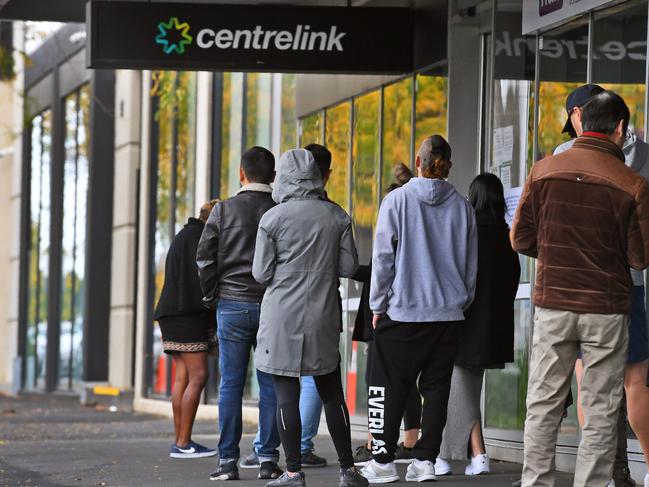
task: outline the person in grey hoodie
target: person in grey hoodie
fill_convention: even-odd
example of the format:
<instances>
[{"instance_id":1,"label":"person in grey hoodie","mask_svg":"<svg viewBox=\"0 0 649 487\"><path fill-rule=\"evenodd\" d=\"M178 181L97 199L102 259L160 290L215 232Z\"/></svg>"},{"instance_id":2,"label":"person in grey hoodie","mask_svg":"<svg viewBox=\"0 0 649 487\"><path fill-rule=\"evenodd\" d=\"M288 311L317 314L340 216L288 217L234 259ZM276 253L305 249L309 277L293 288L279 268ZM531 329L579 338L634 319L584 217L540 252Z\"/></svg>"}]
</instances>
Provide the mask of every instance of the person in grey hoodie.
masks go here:
<instances>
[{"instance_id":1,"label":"person in grey hoodie","mask_svg":"<svg viewBox=\"0 0 649 487\"><path fill-rule=\"evenodd\" d=\"M426 138L419 150L416 161L418 176L386 196L380 208L373 250L370 304L373 313L374 341L368 388L368 426L373 437L372 446L373 459L361 472L372 483L398 482L399 478L393 461L406 397L419 376L419 391L424 398L421 436L413 449L414 461L408 466L406 481L435 480L434 462L439 450L447 415L447 407L459 331L466 310L474 298L477 271L477 230L474 211L469 202L446 181L451 165L451 148L443 137L436 135Z\"/></svg>"},{"instance_id":2,"label":"person in grey hoodie","mask_svg":"<svg viewBox=\"0 0 649 487\"><path fill-rule=\"evenodd\" d=\"M354 466L351 445L349 414L345 402L341 380L339 345L341 322L338 293L339 277L351 277L358 268L358 258L351 228L351 219L342 208L326 199L321 174L311 152L304 149L294 149L283 154L278 162L276 181L272 195L277 205L262 216L258 229L252 273L256 280L267 287L262 301L255 362L257 369L272 375L277 397L277 423L287 460L287 470L279 479L266 483L267 487L305 486L305 477L301 469L300 376L313 376L317 390L323 402L327 422L340 462L340 487L360 487L368 484Z\"/></svg>"}]
</instances>

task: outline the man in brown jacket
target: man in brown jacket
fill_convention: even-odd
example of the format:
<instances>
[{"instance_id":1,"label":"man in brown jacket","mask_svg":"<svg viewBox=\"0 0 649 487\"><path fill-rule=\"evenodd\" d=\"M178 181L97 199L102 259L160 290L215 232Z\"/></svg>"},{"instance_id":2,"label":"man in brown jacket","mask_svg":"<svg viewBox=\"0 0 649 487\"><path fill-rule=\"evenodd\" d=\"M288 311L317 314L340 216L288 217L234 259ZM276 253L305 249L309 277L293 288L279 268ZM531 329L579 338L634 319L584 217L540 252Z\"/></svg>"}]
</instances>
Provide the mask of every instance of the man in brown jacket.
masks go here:
<instances>
[{"instance_id":1,"label":"man in brown jacket","mask_svg":"<svg viewBox=\"0 0 649 487\"><path fill-rule=\"evenodd\" d=\"M532 356L530 360L522 487L554 486L554 455L558 430L578 351L583 354L582 404L586 415L577 461L574 486L605 487L611 478L614 458L617 411L622 395L623 377L626 358L632 283L628 268L643 269L649 265L649 187L646 180L625 165L622 148L628 124L630 110L616 93L606 91L594 97L581 109L584 132L570 150L538 162L531 170L514 219L511 235L512 245L516 251L538 259L534 295L535 313Z\"/></svg>"}]
</instances>

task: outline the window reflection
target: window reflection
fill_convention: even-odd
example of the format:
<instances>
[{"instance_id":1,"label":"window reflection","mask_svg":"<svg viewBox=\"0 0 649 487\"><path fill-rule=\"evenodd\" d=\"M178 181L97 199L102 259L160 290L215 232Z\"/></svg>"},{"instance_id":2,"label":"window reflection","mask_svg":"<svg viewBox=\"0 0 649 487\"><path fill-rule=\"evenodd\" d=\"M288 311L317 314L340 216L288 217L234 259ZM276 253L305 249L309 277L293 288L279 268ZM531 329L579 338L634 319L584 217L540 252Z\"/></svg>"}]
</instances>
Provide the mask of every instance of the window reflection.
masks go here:
<instances>
[{"instance_id":1,"label":"window reflection","mask_svg":"<svg viewBox=\"0 0 649 487\"><path fill-rule=\"evenodd\" d=\"M50 224L50 206L51 144L52 128L51 111L48 110L32 119L31 130L30 195L30 243L29 254L27 320L25 359L25 389L41 389L45 387L48 316L49 270Z\"/></svg>"},{"instance_id":2,"label":"window reflection","mask_svg":"<svg viewBox=\"0 0 649 487\"><path fill-rule=\"evenodd\" d=\"M431 135L438 134L447 137L447 94L448 78L433 71L428 73L421 73L416 76L416 101L415 108L416 112L415 133L415 149L416 151L424 138Z\"/></svg>"},{"instance_id":3,"label":"window reflection","mask_svg":"<svg viewBox=\"0 0 649 487\"><path fill-rule=\"evenodd\" d=\"M239 168L242 151L243 128L242 123L244 77L243 73L223 73L222 135L220 187L220 198L226 198L235 194L240 187L239 178Z\"/></svg>"},{"instance_id":4,"label":"window reflection","mask_svg":"<svg viewBox=\"0 0 649 487\"><path fill-rule=\"evenodd\" d=\"M281 122L281 153L293 148L297 147L297 121L296 110L295 87L296 76L293 74L282 74Z\"/></svg>"},{"instance_id":5,"label":"window reflection","mask_svg":"<svg viewBox=\"0 0 649 487\"><path fill-rule=\"evenodd\" d=\"M404 163L407 167L412 164L410 151L412 130L412 100L413 78L410 77L396 83L384 87L383 114L383 166L380 192L385 195L385 190L393 181L393 167L398 163Z\"/></svg>"},{"instance_id":6,"label":"window reflection","mask_svg":"<svg viewBox=\"0 0 649 487\"><path fill-rule=\"evenodd\" d=\"M344 102L334 107L327 109L326 122L326 145L332 154L331 176L327 185L327 189L328 197L349 212L349 199L348 195L349 181L350 132L351 127L350 124L351 106L350 102Z\"/></svg>"},{"instance_id":7,"label":"window reflection","mask_svg":"<svg viewBox=\"0 0 649 487\"><path fill-rule=\"evenodd\" d=\"M59 353L59 389L70 389L81 380L83 324L84 318L86 210L88 186L88 167L89 95L90 87L86 85L65 98L65 150L63 194L62 263L61 288L60 344Z\"/></svg>"},{"instance_id":8,"label":"window reflection","mask_svg":"<svg viewBox=\"0 0 649 487\"><path fill-rule=\"evenodd\" d=\"M324 111L321 110L305 117L300 122L300 146L303 147L309 144L314 143L323 144L323 139Z\"/></svg>"}]
</instances>

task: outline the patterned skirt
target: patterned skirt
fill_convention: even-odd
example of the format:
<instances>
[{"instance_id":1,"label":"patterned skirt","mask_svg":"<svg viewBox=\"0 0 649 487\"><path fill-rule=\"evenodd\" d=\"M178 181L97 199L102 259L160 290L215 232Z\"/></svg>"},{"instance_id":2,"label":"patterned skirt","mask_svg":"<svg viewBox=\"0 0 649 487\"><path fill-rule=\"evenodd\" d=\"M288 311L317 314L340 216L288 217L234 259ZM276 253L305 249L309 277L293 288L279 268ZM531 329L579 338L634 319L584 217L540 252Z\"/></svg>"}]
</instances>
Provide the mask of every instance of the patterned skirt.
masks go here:
<instances>
[{"instance_id":1,"label":"patterned skirt","mask_svg":"<svg viewBox=\"0 0 649 487\"><path fill-rule=\"evenodd\" d=\"M158 321L162 335L164 352L169 354L176 353L207 352L214 356L217 351L216 326L215 312L207 310L204 312L175 316L162 317Z\"/></svg>"}]
</instances>

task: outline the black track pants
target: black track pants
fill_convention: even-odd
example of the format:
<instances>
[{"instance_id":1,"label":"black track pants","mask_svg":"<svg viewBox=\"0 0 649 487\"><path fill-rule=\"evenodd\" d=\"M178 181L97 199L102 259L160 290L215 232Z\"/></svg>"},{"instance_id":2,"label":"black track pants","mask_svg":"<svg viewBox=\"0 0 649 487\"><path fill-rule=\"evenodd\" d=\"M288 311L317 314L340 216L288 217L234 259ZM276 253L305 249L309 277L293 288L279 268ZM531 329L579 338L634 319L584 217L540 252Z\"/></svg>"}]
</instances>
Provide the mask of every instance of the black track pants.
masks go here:
<instances>
[{"instance_id":1,"label":"black track pants","mask_svg":"<svg viewBox=\"0 0 649 487\"><path fill-rule=\"evenodd\" d=\"M354 465L351 444L349 414L345 401L342 386L340 368L329 374L321 376L314 376L315 384L323 404L328 428L336 449L341 468L348 468ZM297 472L301 470L301 450L300 446L301 432L301 424L299 407L300 387L299 378L274 375L273 379L277 398L277 423L287 462L287 471L292 472Z\"/></svg>"},{"instance_id":2,"label":"black track pants","mask_svg":"<svg viewBox=\"0 0 649 487\"><path fill-rule=\"evenodd\" d=\"M457 339L462 322L405 323L394 321L385 315L375 329L368 387L368 420L369 432L373 435L372 452L375 460L381 463L393 462L401 421L407 399L419 376L419 392L424 398L421 423L422 434L413 451L417 459L434 461L438 455L447 415L447 409L453 368L457 347Z\"/></svg>"}]
</instances>

